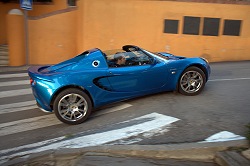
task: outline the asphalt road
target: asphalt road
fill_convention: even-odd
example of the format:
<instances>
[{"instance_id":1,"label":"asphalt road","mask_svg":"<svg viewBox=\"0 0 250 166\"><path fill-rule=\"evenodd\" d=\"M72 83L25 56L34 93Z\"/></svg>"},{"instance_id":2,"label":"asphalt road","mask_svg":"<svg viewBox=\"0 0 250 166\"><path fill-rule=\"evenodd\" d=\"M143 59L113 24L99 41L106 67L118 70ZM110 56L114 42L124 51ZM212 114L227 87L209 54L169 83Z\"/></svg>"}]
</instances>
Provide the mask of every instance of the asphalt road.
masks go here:
<instances>
[{"instance_id":1,"label":"asphalt road","mask_svg":"<svg viewBox=\"0 0 250 166\"><path fill-rule=\"evenodd\" d=\"M48 114L40 111L35 105L34 99L30 89L28 76L25 75L25 71L11 72L0 72L0 157L8 153L13 153L17 149L24 151L39 146L44 146L54 141L75 139L80 137L83 141L78 144L85 144L84 140L91 139L91 143L108 144L163 144L193 142L198 142L203 141L212 135L222 131L228 131L238 135L244 136L246 131L246 126L250 121L250 61L245 61L241 62L211 63L212 74L203 92L197 96L184 96L175 92L166 92L142 97L113 104L100 108L94 112L89 120L82 124L73 126L64 124L57 120L52 113ZM168 124L159 125L154 128L154 124L146 122L156 118L163 119L167 117L174 118L177 120ZM135 131L128 127L134 128L138 127ZM115 139L107 139L111 137Z\"/></svg>"}]
</instances>

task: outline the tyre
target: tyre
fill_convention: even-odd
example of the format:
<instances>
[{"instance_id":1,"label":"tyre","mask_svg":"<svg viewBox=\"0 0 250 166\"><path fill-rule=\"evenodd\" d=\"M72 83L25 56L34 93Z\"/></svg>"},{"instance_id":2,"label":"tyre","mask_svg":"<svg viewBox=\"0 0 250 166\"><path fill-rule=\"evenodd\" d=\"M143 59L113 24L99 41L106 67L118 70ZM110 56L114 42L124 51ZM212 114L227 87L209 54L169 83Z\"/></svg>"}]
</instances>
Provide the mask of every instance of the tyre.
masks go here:
<instances>
[{"instance_id":1,"label":"tyre","mask_svg":"<svg viewBox=\"0 0 250 166\"><path fill-rule=\"evenodd\" d=\"M179 80L178 85L178 89L180 93L186 95L191 96L199 94L203 89L205 85L206 81L206 77L204 73L200 68L192 66L192 67L187 68L182 74Z\"/></svg>"},{"instance_id":2,"label":"tyre","mask_svg":"<svg viewBox=\"0 0 250 166\"><path fill-rule=\"evenodd\" d=\"M88 118L91 113L92 109L92 104L90 99L88 95L81 90L73 88L70 88L65 90L58 94L54 101L53 106L55 114L59 120L65 123L69 124L74 125L82 123Z\"/></svg>"}]
</instances>

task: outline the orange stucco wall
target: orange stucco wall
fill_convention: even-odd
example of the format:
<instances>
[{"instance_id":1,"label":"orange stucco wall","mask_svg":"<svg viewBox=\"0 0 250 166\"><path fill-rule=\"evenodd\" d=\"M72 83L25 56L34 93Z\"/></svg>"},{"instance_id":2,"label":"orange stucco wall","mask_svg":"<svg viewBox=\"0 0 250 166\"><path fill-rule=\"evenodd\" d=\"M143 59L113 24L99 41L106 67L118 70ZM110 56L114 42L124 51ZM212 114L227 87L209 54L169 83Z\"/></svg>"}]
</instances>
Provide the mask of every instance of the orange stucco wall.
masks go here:
<instances>
[{"instance_id":1,"label":"orange stucco wall","mask_svg":"<svg viewBox=\"0 0 250 166\"><path fill-rule=\"evenodd\" d=\"M36 20L29 20L29 64L48 64L57 63L72 57L76 55L76 11L68 12Z\"/></svg>"},{"instance_id":2,"label":"orange stucco wall","mask_svg":"<svg viewBox=\"0 0 250 166\"><path fill-rule=\"evenodd\" d=\"M33 4L33 10L29 11L28 10L28 15L31 16L37 16L51 12L67 8L67 0L53 0L53 3L47 4L41 4L37 3ZM21 9L20 8L20 4L18 3L4 3L0 2L0 44L7 44L8 42L7 40L6 19L8 12L12 9L18 9L23 10Z\"/></svg>"},{"instance_id":3,"label":"orange stucco wall","mask_svg":"<svg viewBox=\"0 0 250 166\"><path fill-rule=\"evenodd\" d=\"M98 47L102 49L108 49L117 48L125 44L135 44L150 50L157 51L169 51L174 54L186 56L204 56L211 61L223 61L246 60L250 60L250 51L249 47L250 43L250 5L239 5L223 4L201 3L180 2L164 1L143 1L101 0L84 0L84 2L79 3L79 10L85 11L79 16L83 19L82 24L84 31L80 36L83 42L82 46L78 48L78 51L94 47ZM186 35L182 34L183 22L183 17L185 16L186 16L221 18L221 22L225 19L229 19L242 20L241 36L222 36L222 30L223 28L221 23L219 36ZM179 34L169 34L163 33L164 19L175 19L180 20L179 27Z\"/></svg>"}]
</instances>

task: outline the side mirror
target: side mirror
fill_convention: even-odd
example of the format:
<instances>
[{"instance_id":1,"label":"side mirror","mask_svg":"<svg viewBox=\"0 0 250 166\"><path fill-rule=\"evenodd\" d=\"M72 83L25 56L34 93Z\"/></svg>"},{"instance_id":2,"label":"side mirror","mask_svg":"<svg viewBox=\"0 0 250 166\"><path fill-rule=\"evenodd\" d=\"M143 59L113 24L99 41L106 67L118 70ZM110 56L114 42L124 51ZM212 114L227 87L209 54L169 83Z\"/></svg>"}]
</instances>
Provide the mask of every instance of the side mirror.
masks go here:
<instances>
[{"instance_id":1,"label":"side mirror","mask_svg":"<svg viewBox=\"0 0 250 166\"><path fill-rule=\"evenodd\" d=\"M155 57L151 59L151 63L152 65L156 65L158 62L157 57L156 59Z\"/></svg>"}]
</instances>

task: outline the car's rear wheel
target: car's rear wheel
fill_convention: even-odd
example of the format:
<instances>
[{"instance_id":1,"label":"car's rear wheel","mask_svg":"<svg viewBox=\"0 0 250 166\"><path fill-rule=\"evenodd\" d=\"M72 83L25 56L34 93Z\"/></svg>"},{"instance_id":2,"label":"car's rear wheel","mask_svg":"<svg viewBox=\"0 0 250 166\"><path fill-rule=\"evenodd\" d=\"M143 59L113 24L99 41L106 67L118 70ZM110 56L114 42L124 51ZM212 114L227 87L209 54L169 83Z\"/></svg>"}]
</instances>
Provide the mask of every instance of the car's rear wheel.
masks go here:
<instances>
[{"instance_id":1,"label":"car's rear wheel","mask_svg":"<svg viewBox=\"0 0 250 166\"><path fill-rule=\"evenodd\" d=\"M55 114L59 120L65 123L73 125L79 124L83 122L88 118L91 113L92 109L92 106L91 101L88 95L81 90L73 88L70 88L65 90L58 94L54 101L53 107L54 109Z\"/></svg>"},{"instance_id":2,"label":"car's rear wheel","mask_svg":"<svg viewBox=\"0 0 250 166\"><path fill-rule=\"evenodd\" d=\"M182 74L179 80L179 88L178 88L180 93L186 95L193 96L191 95L196 95L200 93L204 87L206 82L206 78L204 73L200 68L192 66L192 67L187 68Z\"/></svg>"}]
</instances>

